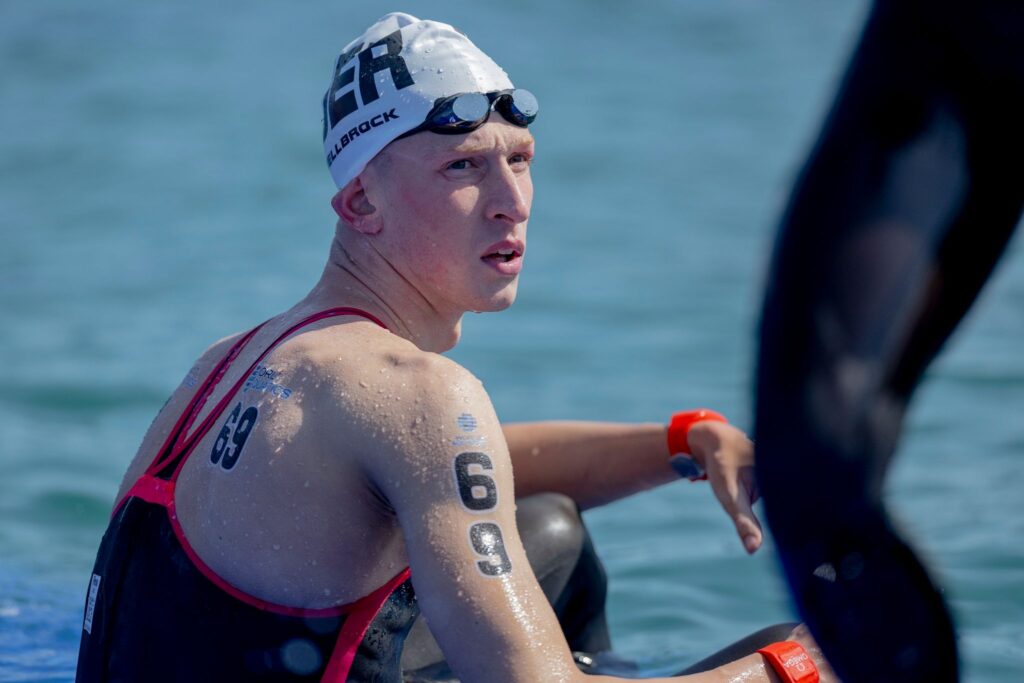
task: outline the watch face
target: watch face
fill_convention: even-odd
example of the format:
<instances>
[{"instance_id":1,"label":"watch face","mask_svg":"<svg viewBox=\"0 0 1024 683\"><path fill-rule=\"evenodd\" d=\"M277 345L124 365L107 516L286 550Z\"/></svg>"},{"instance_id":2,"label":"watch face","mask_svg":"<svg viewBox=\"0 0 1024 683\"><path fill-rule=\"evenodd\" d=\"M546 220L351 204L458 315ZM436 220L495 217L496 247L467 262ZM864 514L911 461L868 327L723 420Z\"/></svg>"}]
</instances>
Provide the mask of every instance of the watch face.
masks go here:
<instances>
[{"instance_id":1,"label":"watch face","mask_svg":"<svg viewBox=\"0 0 1024 683\"><path fill-rule=\"evenodd\" d=\"M802 646L798 643L790 641L784 641L767 646L757 651L767 658L775 671L785 683L819 683L819 675L814 661Z\"/></svg>"},{"instance_id":2,"label":"watch face","mask_svg":"<svg viewBox=\"0 0 1024 683\"><path fill-rule=\"evenodd\" d=\"M706 479L706 473L696 461L689 455L684 453L680 453L672 456L669 460L669 463L681 478L685 478L691 481Z\"/></svg>"}]
</instances>

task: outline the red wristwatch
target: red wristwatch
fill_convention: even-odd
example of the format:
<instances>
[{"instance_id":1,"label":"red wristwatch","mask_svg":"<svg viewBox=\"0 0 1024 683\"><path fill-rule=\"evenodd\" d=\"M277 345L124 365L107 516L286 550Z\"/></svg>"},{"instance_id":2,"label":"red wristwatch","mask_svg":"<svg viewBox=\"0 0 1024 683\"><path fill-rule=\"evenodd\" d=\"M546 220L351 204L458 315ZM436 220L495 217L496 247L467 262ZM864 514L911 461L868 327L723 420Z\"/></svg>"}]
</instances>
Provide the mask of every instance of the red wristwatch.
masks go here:
<instances>
[{"instance_id":1,"label":"red wristwatch","mask_svg":"<svg viewBox=\"0 0 1024 683\"><path fill-rule=\"evenodd\" d=\"M819 674L816 666L812 658L800 644L793 641L782 641L767 646L758 650L768 661L776 672L785 683L819 683Z\"/></svg>"},{"instance_id":2,"label":"red wristwatch","mask_svg":"<svg viewBox=\"0 0 1024 683\"><path fill-rule=\"evenodd\" d=\"M691 481L705 480L707 476L703 469L691 456L692 451L688 442L688 435L693 424L703 421L712 421L727 422L726 418L717 412L705 408L675 413L672 417L667 430L667 442L670 458L670 463L680 476Z\"/></svg>"}]
</instances>

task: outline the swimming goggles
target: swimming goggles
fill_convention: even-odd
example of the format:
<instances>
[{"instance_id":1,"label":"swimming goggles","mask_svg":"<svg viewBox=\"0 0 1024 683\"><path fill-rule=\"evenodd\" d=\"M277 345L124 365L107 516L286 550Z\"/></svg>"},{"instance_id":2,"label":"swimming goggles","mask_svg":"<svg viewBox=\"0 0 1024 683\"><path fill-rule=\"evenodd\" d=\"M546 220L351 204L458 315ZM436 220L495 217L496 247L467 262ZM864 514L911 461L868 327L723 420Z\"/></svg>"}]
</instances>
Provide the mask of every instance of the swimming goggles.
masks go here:
<instances>
[{"instance_id":1,"label":"swimming goggles","mask_svg":"<svg viewBox=\"0 0 1024 683\"><path fill-rule=\"evenodd\" d=\"M530 91L523 89L512 89L485 93L461 93L438 99L422 124L401 135L399 139L424 131L429 131L441 134L464 134L479 128L487 121L492 110L498 111L508 122L524 128L534 121L539 110L539 105L536 98Z\"/></svg>"}]
</instances>

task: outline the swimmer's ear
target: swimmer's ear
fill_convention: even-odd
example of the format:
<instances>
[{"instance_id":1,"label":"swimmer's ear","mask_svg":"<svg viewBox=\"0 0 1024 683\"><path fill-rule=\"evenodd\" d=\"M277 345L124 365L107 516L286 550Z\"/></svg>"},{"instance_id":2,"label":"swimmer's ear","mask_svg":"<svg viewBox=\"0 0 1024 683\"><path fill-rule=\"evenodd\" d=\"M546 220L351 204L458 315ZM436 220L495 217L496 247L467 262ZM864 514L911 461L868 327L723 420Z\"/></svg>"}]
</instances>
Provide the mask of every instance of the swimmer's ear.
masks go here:
<instances>
[{"instance_id":1,"label":"swimmer's ear","mask_svg":"<svg viewBox=\"0 0 1024 683\"><path fill-rule=\"evenodd\" d=\"M380 232L381 226L380 213L368 198L359 176L357 176L334 195L331 200L332 206L341 220L358 232L365 234L375 234Z\"/></svg>"}]
</instances>

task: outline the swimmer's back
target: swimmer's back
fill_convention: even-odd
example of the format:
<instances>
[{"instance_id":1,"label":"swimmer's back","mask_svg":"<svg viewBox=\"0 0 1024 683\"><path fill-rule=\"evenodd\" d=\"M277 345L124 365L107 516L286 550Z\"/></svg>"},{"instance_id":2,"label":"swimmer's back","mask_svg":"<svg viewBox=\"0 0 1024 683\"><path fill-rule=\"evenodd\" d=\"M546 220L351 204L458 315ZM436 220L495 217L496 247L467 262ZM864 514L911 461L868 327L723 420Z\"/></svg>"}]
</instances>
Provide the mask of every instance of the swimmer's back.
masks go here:
<instances>
[{"instance_id":1,"label":"swimmer's back","mask_svg":"<svg viewBox=\"0 0 1024 683\"><path fill-rule=\"evenodd\" d=\"M408 563L393 514L366 476L365 458L395 456L403 420L416 422L410 408L426 397L417 391L421 377L438 364L452 366L451 361L424 351L364 319L343 316L309 326L272 350L200 441L179 474L176 497L177 511L186 536L201 558L227 582L260 598L285 604L318 607L349 602L376 589ZM148 430L122 484L117 501L151 462L183 409L220 358L241 335L217 341L199 359ZM198 425L272 340L295 322L294 314L273 318L254 336L216 387L196 421ZM216 439L238 403L241 414L254 407L259 415L230 470L211 462Z\"/></svg>"},{"instance_id":2,"label":"swimmer's back","mask_svg":"<svg viewBox=\"0 0 1024 683\"><path fill-rule=\"evenodd\" d=\"M156 419L128 473L96 558L87 596L77 675L78 683L104 683L115 680L180 681L283 681L400 680L402 644L419 610L397 515L378 488L393 488L415 468L421 445L440 436L431 417L456 394L445 387L476 380L455 364L388 333L369 313L343 309L289 312L247 333L218 342L205 354Z\"/></svg>"},{"instance_id":3,"label":"swimmer's back","mask_svg":"<svg viewBox=\"0 0 1024 683\"><path fill-rule=\"evenodd\" d=\"M427 353L370 321L346 317L313 323L277 346L253 371L185 463L178 478L176 502L182 529L200 558L216 573L239 589L271 602L306 607L323 607L351 602L379 587L407 565L401 534L391 509L366 476L365 458L400 457L403 421L415 422L411 409L422 397L417 388L423 375L433 373L432 366L453 364L435 354ZM238 334L215 343L201 358L152 424L118 494L119 500L152 460L157 449L197 390L195 378L202 379L238 338ZM212 393L196 421L197 425L274 339L296 321L288 314L271 320L258 331ZM229 425L236 405L238 417L255 408L255 422L229 468L212 462L220 433Z\"/></svg>"}]
</instances>

